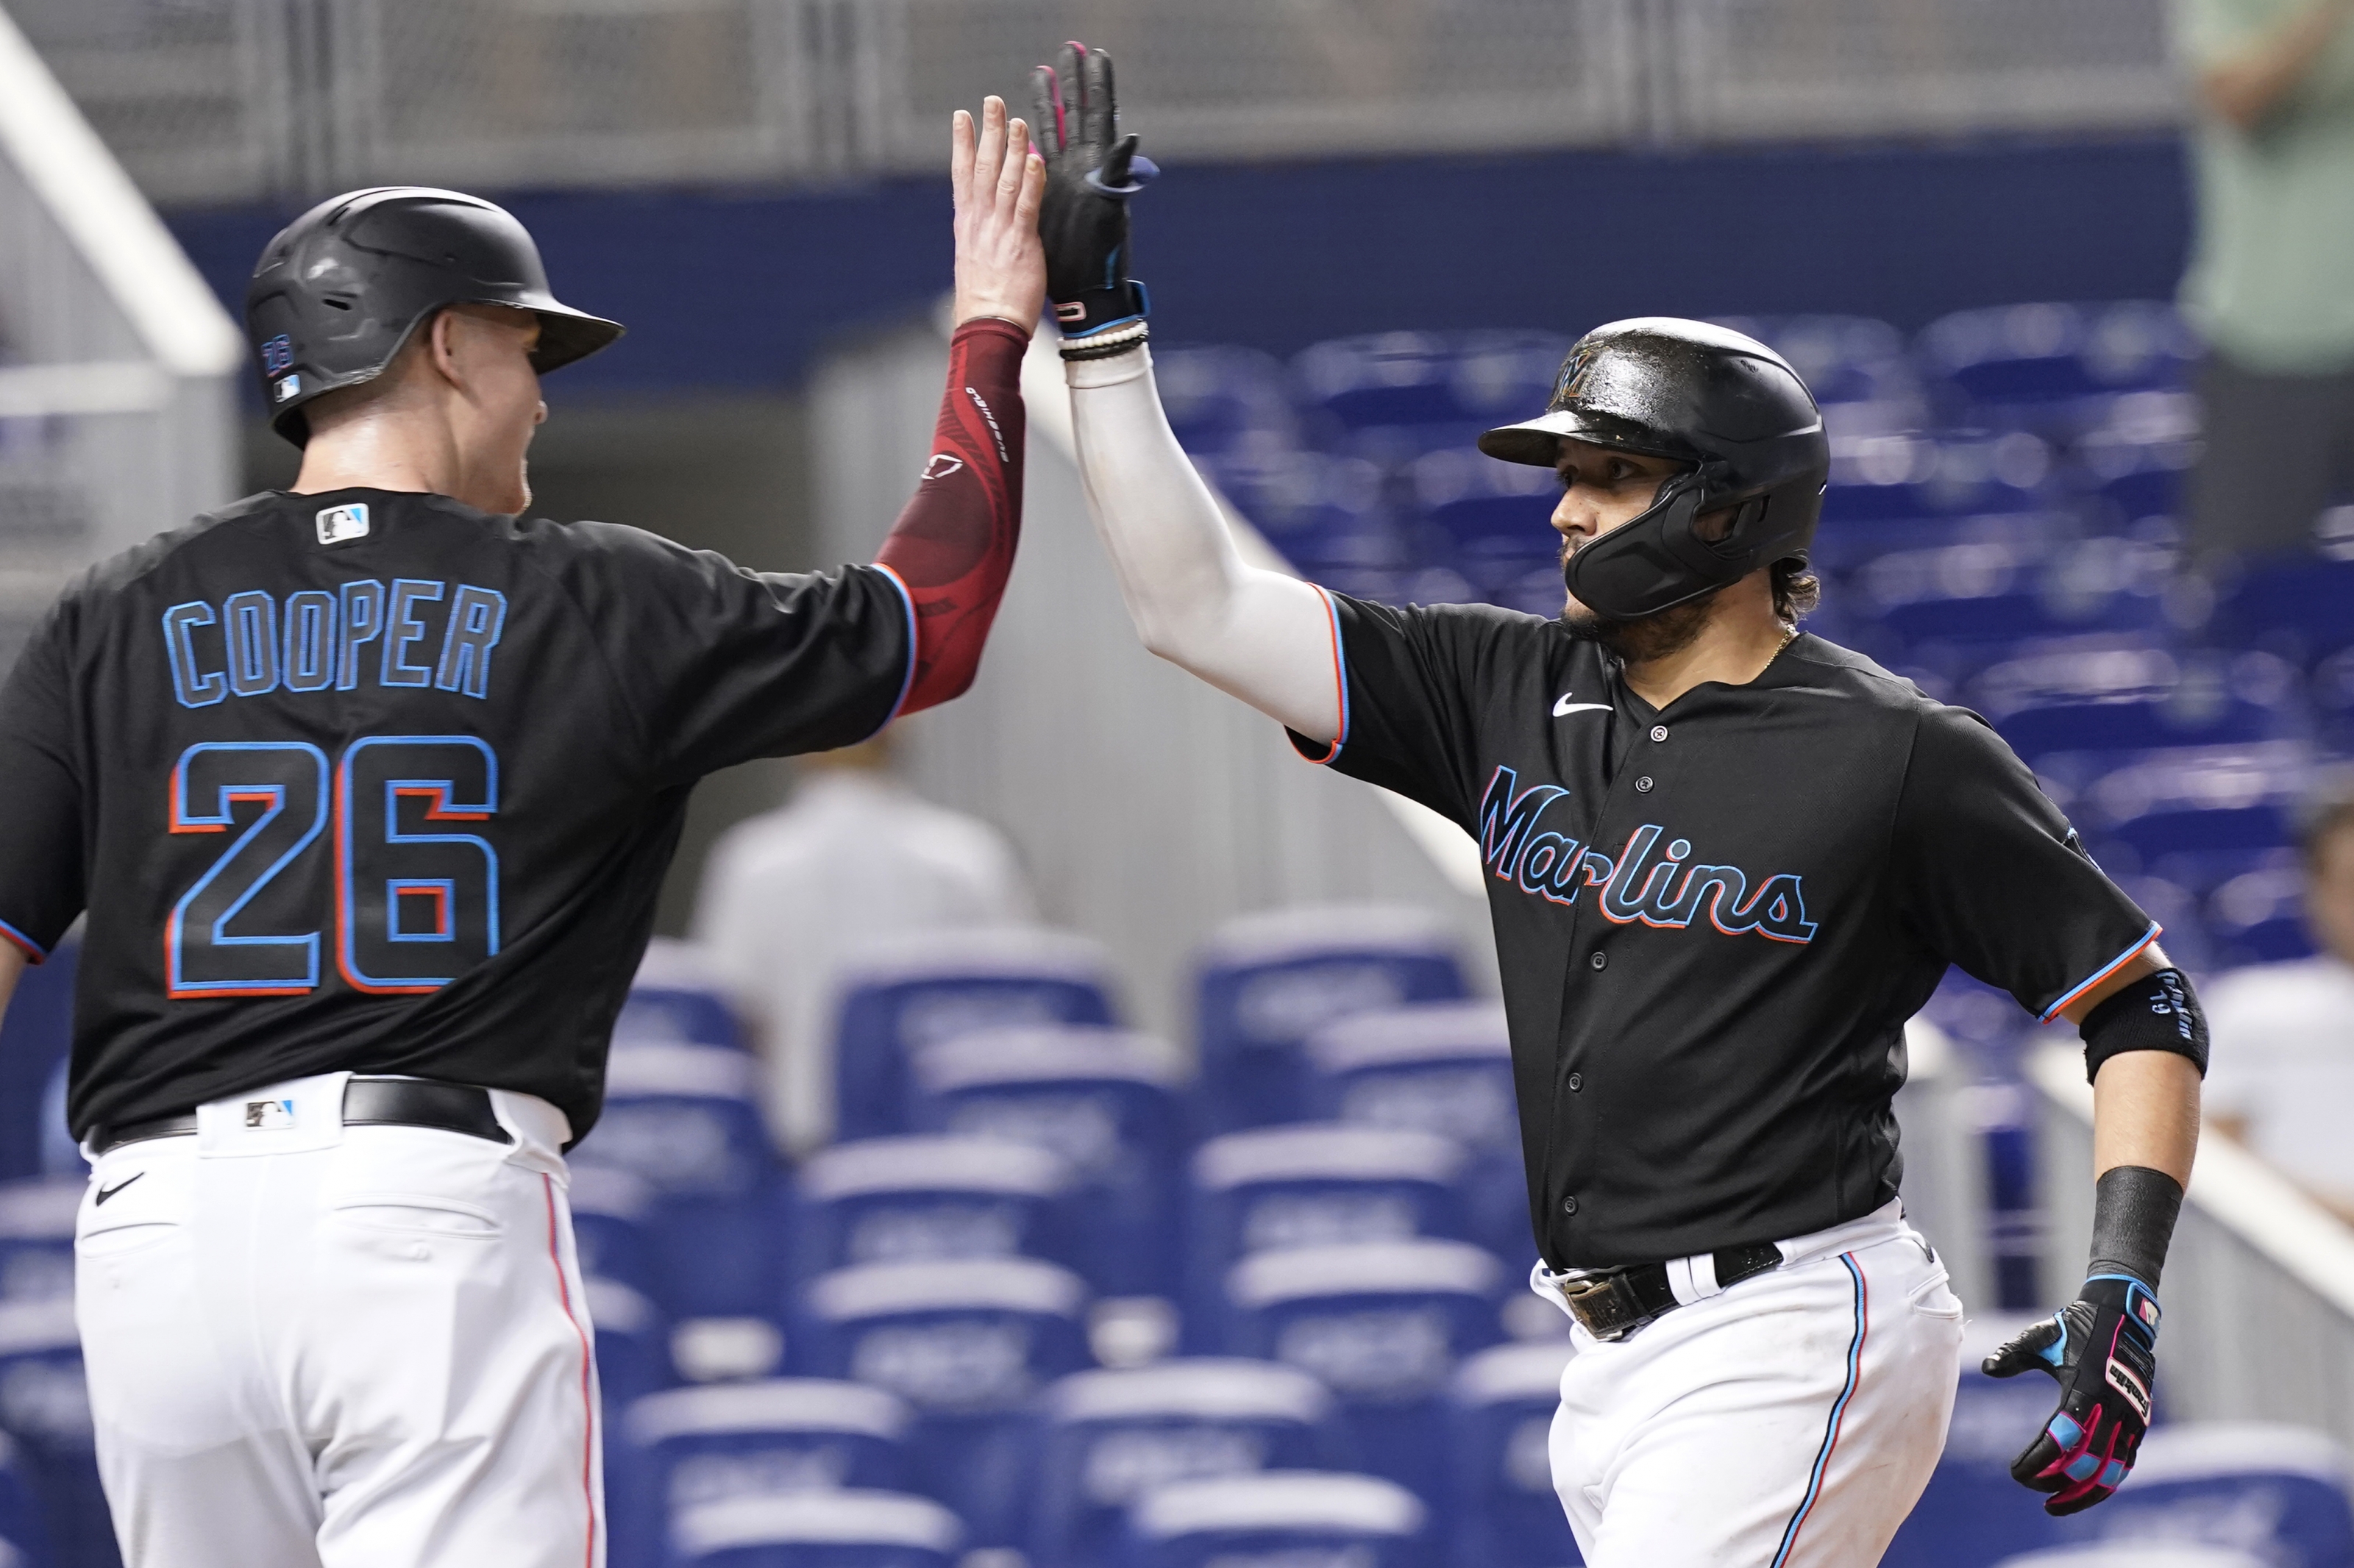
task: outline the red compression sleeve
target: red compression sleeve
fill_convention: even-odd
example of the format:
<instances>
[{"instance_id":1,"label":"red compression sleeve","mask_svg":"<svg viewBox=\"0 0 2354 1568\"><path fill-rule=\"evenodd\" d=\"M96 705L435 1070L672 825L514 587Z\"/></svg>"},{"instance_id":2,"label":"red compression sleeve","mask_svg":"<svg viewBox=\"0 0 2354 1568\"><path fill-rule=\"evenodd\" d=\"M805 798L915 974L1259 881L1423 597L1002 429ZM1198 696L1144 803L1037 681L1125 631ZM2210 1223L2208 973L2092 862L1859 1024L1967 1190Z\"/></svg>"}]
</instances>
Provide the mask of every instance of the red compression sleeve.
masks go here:
<instances>
[{"instance_id":1,"label":"red compression sleeve","mask_svg":"<svg viewBox=\"0 0 2354 1568\"><path fill-rule=\"evenodd\" d=\"M876 563L896 571L912 597L916 629L914 672L900 713L914 713L960 695L970 685L1015 556L1021 515L1024 416L1018 381L1029 335L1011 323L988 317L962 324L952 338L947 390L936 429L934 449L911 500L876 556Z\"/></svg>"}]
</instances>

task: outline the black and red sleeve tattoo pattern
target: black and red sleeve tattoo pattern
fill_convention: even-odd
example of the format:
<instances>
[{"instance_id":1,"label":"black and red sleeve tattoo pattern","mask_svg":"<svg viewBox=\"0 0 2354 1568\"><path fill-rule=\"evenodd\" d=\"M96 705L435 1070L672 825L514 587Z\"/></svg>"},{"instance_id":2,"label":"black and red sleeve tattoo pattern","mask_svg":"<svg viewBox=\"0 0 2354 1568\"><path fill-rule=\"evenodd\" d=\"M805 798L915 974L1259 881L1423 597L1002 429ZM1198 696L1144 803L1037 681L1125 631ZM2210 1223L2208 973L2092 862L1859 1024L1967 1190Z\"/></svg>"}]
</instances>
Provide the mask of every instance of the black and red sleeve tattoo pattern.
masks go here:
<instances>
[{"instance_id":1,"label":"black and red sleeve tattoo pattern","mask_svg":"<svg viewBox=\"0 0 2354 1568\"><path fill-rule=\"evenodd\" d=\"M1024 418L1019 375L1029 335L1010 323L985 318L961 325L952 338L948 385L935 433L934 447L913 496L876 556L876 564L895 573L910 597L915 630L913 667L899 714L917 712L956 697L970 687L1011 570L1018 540L1022 503Z\"/></svg>"}]
</instances>

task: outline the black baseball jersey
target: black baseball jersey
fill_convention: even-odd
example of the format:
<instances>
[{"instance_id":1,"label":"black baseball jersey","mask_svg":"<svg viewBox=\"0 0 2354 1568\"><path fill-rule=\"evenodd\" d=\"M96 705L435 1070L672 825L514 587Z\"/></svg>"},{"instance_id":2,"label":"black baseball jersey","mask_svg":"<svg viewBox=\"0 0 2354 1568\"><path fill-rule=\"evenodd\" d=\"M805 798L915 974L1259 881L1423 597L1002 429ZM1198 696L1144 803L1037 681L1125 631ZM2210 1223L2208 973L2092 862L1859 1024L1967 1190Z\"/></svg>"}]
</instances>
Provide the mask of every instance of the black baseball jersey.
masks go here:
<instances>
[{"instance_id":1,"label":"black baseball jersey","mask_svg":"<svg viewBox=\"0 0 2354 1568\"><path fill-rule=\"evenodd\" d=\"M2027 769L1977 715L1941 705L1856 653L1801 634L1750 685L1702 684L1656 713L1622 683L1615 659L1555 622L1485 606L1394 609L1334 596L1345 662L1344 732L1333 748L1293 737L1304 754L1430 806L1473 834L1486 872L1512 1045L1530 1199L1541 1251L1560 1268L1649 1261L1801 1234L1864 1215L1894 1195L1902 1171L1891 1102L1905 1074L1902 1030L1953 962L2047 1017L2152 940L2158 929L2094 865Z\"/></svg>"},{"instance_id":2,"label":"black baseball jersey","mask_svg":"<svg viewBox=\"0 0 2354 1568\"><path fill-rule=\"evenodd\" d=\"M909 673L913 628L907 597L888 571L859 567L811 577L757 574L632 528L490 516L438 495L356 491L255 496L95 567L61 597L0 692L0 933L41 955L87 906L68 1117L78 1137L292 1076L343 1070L406 1075L530 1092L563 1108L578 1138L597 1118L610 1028L642 951L691 787L705 772L749 758L842 746L873 734L891 716Z\"/></svg>"}]
</instances>

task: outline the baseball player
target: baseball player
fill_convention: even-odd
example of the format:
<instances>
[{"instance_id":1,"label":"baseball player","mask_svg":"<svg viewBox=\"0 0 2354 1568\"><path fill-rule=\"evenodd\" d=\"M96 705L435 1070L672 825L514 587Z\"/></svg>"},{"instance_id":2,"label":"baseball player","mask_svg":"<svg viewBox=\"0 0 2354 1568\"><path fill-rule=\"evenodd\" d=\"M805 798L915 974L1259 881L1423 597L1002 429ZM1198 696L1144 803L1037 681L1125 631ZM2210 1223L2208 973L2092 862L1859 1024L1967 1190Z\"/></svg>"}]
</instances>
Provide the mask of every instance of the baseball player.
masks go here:
<instances>
[{"instance_id":1,"label":"baseball player","mask_svg":"<svg viewBox=\"0 0 2354 1568\"><path fill-rule=\"evenodd\" d=\"M748 758L845 746L968 686L1011 565L1019 524L1023 422L1016 374L1044 291L1035 216L1044 169L994 98L953 122L957 321L934 456L875 564L819 575L759 574L629 527L529 518L525 452L545 412L537 377L613 343L622 327L558 302L524 227L486 200L408 186L355 191L313 207L271 241L251 279L247 315L276 430L304 450L294 489L254 495L92 568L62 596L0 693L0 999L87 908L68 1115L94 1167L78 1225L78 1305L102 1478L130 1568L594 1566L604 1560L597 1382L566 1200L565 1151L597 1121L610 1029L644 946L690 790L703 774Z\"/></svg>"},{"instance_id":2,"label":"baseball player","mask_svg":"<svg viewBox=\"0 0 2354 1568\"><path fill-rule=\"evenodd\" d=\"M1126 207L1143 164L1117 130L1110 62L1075 45L1036 76L1036 129L1051 171L1042 222L1086 489L1137 628L1148 647L1284 723L1302 755L1426 803L1476 838L1486 871L1512 1044L1532 1214L1543 1260L1532 1284L1576 1319L1550 1453L1555 1486L1587 1562L1601 1568L1875 1563L1937 1461L1956 1389L1962 1313L1933 1250L1903 1221L1893 1097L1905 1075L1902 1030L1953 963L2082 1028L2096 1093L2097 1214L2090 1276L2078 1299L1994 1357L1998 1375L2040 1367L2059 1381L2059 1408L2013 1467L2055 1514L2090 1506L2122 1479L2147 1419L2159 1273L2192 1156L2205 1029L2188 985L2154 944L2158 929L2100 873L2025 768L1982 721L1797 628L1818 591L1804 564L1829 467L1816 404L1787 363L1748 337L1694 322L1642 319L1599 327L1575 345L1547 412L1480 439L1490 456L1555 470L1566 600L1555 620L1480 605L1386 608L1246 566L1166 423L1154 389L1142 293L1129 281Z\"/></svg>"}]
</instances>

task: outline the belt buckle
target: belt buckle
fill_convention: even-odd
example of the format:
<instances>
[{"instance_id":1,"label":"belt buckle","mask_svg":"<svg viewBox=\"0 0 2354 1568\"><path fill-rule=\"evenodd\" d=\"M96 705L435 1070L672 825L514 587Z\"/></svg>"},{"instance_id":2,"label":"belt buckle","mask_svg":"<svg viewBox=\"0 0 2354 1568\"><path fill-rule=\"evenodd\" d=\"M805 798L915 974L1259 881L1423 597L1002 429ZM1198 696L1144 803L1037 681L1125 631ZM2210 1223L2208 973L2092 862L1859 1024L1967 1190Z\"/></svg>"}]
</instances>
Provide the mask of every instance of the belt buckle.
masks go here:
<instances>
[{"instance_id":1,"label":"belt buckle","mask_svg":"<svg viewBox=\"0 0 2354 1568\"><path fill-rule=\"evenodd\" d=\"M1614 1341L1626 1337L1647 1321L1622 1271L1615 1270L1581 1277L1557 1280L1554 1287L1576 1321L1599 1341Z\"/></svg>"}]
</instances>

